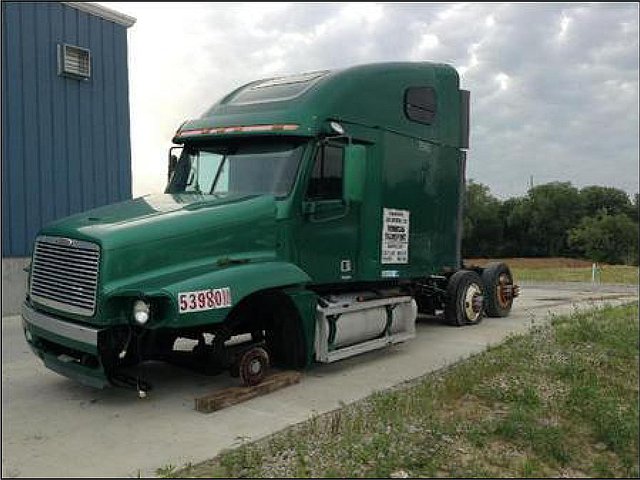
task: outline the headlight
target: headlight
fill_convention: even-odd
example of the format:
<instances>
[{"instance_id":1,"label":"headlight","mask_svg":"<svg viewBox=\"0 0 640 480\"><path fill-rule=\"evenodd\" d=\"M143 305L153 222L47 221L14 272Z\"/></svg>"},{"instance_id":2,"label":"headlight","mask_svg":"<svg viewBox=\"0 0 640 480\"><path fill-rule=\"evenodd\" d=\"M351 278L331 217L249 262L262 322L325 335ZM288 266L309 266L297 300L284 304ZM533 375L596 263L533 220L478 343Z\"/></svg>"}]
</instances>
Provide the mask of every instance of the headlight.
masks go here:
<instances>
[{"instance_id":1,"label":"headlight","mask_svg":"<svg viewBox=\"0 0 640 480\"><path fill-rule=\"evenodd\" d=\"M140 325L144 325L149 319L149 315L150 307L148 303L142 300L137 300L134 304L133 309L133 313L135 321Z\"/></svg>"},{"instance_id":2,"label":"headlight","mask_svg":"<svg viewBox=\"0 0 640 480\"><path fill-rule=\"evenodd\" d=\"M329 125L333 132L339 135L344 135L345 131L342 125L337 122L333 121L331 121Z\"/></svg>"}]
</instances>

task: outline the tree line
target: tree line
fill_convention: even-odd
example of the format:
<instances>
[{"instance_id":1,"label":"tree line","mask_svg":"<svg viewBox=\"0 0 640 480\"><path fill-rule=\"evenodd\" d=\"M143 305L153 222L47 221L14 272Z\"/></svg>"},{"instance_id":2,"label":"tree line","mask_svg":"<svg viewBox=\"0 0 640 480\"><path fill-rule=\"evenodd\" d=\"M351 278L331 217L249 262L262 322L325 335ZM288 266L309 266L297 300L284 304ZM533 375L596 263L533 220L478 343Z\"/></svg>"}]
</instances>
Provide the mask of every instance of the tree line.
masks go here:
<instances>
[{"instance_id":1,"label":"tree line","mask_svg":"<svg viewBox=\"0 0 640 480\"><path fill-rule=\"evenodd\" d=\"M638 193L631 199L623 190L602 186L589 186L578 189L569 182L554 182L538 185L529 189L526 195L500 200L491 194L489 187L471 180L467 184L465 200L464 231L462 247L464 257L516 257L567 256L614 264L638 265L638 230L639 222Z\"/></svg>"}]
</instances>

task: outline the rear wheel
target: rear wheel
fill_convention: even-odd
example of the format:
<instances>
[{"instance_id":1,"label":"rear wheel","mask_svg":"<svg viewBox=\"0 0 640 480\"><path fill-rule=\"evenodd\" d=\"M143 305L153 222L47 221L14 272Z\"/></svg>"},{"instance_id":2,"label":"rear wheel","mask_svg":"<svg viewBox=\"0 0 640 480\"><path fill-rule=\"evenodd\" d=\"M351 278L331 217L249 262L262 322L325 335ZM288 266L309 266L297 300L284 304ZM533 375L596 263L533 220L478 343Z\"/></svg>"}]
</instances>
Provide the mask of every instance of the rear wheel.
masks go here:
<instances>
[{"instance_id":1,"label":"rear wheel","mask_svg":"<svg viewBox=\"0 0 640 480\"><path fill-rule=\"evenodd\" d=\"M469 270L460 270L450 277L447 287L447 299L445 305L445 318L448 323L456 326L473 325L481 322L483 315L483 284L482 280L478 274Z\"/></svg>"},{"instance_id":2,"label":"rear wheel","mask_svg":"<svg viewBox=\"0 0 640 480\"><path fill-rule=\"evenodd\" d=\"M504 263L495 262L488 265L484 270L482 274L482 279L485 291L485 311L488 317L505 317L509 315L515 294L515 289L512 275L508 266Z\"/></svg>"}]
</instances>

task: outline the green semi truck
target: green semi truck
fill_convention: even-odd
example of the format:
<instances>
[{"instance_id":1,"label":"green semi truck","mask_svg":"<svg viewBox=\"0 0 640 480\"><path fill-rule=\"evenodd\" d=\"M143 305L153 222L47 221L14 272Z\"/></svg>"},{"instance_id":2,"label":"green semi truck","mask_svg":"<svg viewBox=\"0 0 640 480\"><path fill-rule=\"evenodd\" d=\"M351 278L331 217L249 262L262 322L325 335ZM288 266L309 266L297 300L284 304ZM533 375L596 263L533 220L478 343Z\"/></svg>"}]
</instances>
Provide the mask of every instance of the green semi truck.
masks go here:
<instances>
[{"instance_id":1,"label":"green semi truck","mask_svg":"<svg viewBox=\"0 0 640 480\"><path fill-rule=\"evenodd\" d=\"M460 89L457 71L449 65L425 62L373 64L255 81L230 92L198 118L184 122L176 132L169 155L168 182L164 195L150 195L84 212L46 225L35 240L22 316L26 340L49 369L94 387L124 383L129 368L148 360L163 360L213 373L228 370L249 385L259 383L269 365L300 369L317 362L330 362L413 338L417 314L439 315L454 326L475 325L485 316L507 316L518 291L508 267L501 263L465 268L461 256L462 217L469 129L469 92Z\"/></svg>"}]
</instances>

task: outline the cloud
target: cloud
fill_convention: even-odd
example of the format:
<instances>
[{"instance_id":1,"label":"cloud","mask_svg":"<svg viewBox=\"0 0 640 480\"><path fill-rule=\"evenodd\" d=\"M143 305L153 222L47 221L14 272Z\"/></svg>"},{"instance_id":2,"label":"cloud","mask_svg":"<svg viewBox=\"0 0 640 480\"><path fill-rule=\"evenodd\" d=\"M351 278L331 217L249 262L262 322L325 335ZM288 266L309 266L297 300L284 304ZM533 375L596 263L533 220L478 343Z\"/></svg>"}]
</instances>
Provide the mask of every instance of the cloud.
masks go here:
<instances>
[{"instance_id":1,"label":"cloud","mask_svg":"<svg viewBox=\"0 0 640 480\"><path fill-rule=\"evenodd\" d=\"M537 184L554 180L572 181L575 185L604 184L622 188L631 193L638 191L638 5L629 3L583 4L370 4L320 4L102 3L139 19L129 33L134 189L135 195L161 190L165 180L166 152L175 129L187 118L197 117L229 90L256 78L378 61L435 61L453 64L462 74L462 87L471 91L472 109L468 176L491 187L493 192L502 196L524 194L531 174Z\"/></svg>"}]
</instances>

